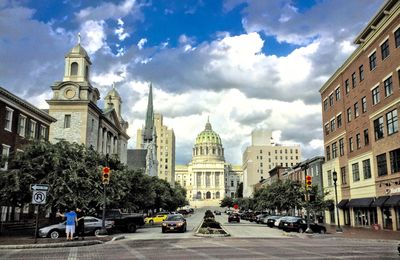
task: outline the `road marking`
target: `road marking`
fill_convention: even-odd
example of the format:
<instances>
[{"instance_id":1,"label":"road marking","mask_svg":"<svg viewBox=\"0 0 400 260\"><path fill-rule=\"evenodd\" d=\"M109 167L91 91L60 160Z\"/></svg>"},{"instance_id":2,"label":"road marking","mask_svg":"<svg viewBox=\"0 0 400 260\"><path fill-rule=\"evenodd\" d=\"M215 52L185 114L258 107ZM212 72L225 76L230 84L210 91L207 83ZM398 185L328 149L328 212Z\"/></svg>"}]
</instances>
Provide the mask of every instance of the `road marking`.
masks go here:
<instances>
[{"instance_id":1,"label":"road marking","mask_svg":"<svg viewBox=\"0 0 400 260\"><path fill-rule=\"evenodd\" d=\"M204 259L209 259L214 260L219 259L214 257L213 257L206 254L193 249L188 248L184 246L175 244L176 243L166 243L168 242L164 243L170 246L178 249L182 249L184 250L200 256L206 258Z\"/></svg>"},{"instance_id":2,"label":"road marking","mask_svg":"<svg viewBox=\"0 0 400 260\"><path fill-rule=\"evenodd\" d=\"M133 256L138 259L148 259L145 256L138 251L131 247L130 247L124 243L120 243L119 245L121 246L125 249Z\"/></svg>"},{"instance_id":3,"label":"road marking","mask_svg":"<svg viewBox=\"0 0 400 260\"><path fill-rule=\"evenodd\" d=\"M68 260L76 260L77 258L78 251L78 247L72 247L70 250L68 257Z\"/></svg>"},{"instance_id":4,"label":"road marking","mask_svg":"<svg viewBox=\"0 0 400 260\"><path fill-rule=\"evenodd\" d=\"M21 251L21 249L15 249L17 250L12 250L1 257L4 257L4 259L9 259L10 257L11 256Z\"/></svg>"}]
</instances>

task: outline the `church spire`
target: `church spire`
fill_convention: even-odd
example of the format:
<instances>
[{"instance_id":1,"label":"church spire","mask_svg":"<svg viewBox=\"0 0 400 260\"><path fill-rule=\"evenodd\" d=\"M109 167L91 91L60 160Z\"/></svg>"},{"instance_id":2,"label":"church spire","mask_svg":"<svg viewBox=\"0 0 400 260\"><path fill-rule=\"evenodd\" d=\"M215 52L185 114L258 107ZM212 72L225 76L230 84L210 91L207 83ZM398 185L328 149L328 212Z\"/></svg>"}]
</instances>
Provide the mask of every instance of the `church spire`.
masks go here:
<instances>
[{"instance_id":1,"label":"church spire","mask_svg":"<svg viewBox=\"0 0 400 260\"><path fill-rule=\"evenodd\" d=\"M144 136L144 141L149 141L153 139L154 118L153 103L152 87L152 83L150 83L148 101L147 110L145 123Z\"/></svg>"}]
</instances>

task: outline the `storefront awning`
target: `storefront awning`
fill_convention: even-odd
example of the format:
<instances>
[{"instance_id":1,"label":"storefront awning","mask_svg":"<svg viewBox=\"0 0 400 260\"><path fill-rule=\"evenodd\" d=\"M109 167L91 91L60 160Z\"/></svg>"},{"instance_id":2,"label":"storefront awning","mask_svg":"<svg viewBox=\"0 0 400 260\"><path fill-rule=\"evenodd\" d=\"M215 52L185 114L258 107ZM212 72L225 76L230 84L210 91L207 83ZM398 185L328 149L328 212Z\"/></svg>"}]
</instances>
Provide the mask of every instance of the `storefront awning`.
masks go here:
<instances>
[{"instance_id":1,"label":"storefront awning","mask_svg":"<svg viewBox=\"0 0 400 260\"><path fill-rule=\"evenodd\" d=\"M400 195L393 195L389 197L389 199L384 202L383 206L391 207L400 206Z\"/></svg>"},{"instance_id":2,"label":"storefront awning","mask_svg":"<svg viewBox=\"0 0 400 260\"><path fill-rule=\"evenodd\" d=\"M374 198L370 197L372 198L365 198L351 199L348 204L348 207L369 208L374 200Z\"/></svg>"},{"instance_id":3,"label":"storefront awning","mask_svg":"<svg viewBox=\"0 0 400 260\"><path fill-rule=\"evenodd\" d=\"M337 208L344 209L348 208L348 204L349 200L347 199L343 199L345 200L341 200L338 204L337 206L339 207Z\"/></svg>"},{"instance_id":4,"label":"storefront awning","mask_svg":"<svg viewBox=\"0 0 400 260\"><path fill-rule=\"evenodd\" d=\"M371 206L374 207L382 207L385 202L389 197L390 196L382 196L380 197L379 197L373 202Z\"/></svg>"}]
</instances>

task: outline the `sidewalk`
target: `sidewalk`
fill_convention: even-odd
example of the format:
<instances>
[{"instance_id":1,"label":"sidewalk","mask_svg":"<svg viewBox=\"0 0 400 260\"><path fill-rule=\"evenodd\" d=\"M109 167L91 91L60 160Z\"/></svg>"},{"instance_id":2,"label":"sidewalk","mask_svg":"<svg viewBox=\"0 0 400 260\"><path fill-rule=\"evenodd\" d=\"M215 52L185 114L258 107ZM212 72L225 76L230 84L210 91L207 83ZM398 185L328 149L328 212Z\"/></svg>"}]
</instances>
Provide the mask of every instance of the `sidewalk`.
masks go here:
<instances>
[{"instance_id":1,"label":"sidewalk","mask_svg":"<svg viewBox=\"0 0 400 260\"><path fill-rule=\"evenodd\" d=\"M387 240L399 240L400 243L400 231L380 230L376 231L371 228L350 227L346 226L341 226L343 231L342 233L336 233L336 226L334 225L326 225L327 231L327 233L333 236L338 237L346 238L363 239Z\"/></svg>"}]
</instances>

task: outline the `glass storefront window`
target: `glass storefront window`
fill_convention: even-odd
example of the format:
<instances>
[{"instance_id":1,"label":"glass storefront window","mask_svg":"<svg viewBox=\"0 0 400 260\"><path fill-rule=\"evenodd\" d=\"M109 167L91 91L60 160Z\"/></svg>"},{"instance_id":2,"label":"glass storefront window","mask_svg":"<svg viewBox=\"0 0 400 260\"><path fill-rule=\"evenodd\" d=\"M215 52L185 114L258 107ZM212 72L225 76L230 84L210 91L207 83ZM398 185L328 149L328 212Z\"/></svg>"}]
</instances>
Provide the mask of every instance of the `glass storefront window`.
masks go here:
<instances>
[{"instance_id":1,"label":"glass storefront window","mask_svg":"<svg viewBox=\"0 0 400 260\"><path fill-rule=\"evenodd\" d=\"M382 209L383 223L383 227L384 229L388 229L392 230L393 228L392 216L391 211L389 207L385 207L383 208Z\"/></svg>"},{"instance_id":2,"label":"glass storefront window","mask_svg":"<svg viewBox=\"0 0 400 260\"><path fill-rule=\"evenodd\" d=\"M377 212L376 208L354 208L354 220L355 226L365 227L369 226L373 224L377 224Z\"/></svg>"}]
</instances>

